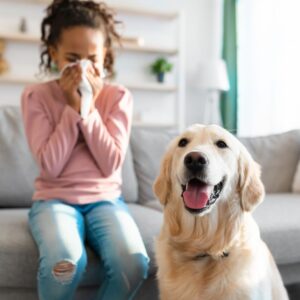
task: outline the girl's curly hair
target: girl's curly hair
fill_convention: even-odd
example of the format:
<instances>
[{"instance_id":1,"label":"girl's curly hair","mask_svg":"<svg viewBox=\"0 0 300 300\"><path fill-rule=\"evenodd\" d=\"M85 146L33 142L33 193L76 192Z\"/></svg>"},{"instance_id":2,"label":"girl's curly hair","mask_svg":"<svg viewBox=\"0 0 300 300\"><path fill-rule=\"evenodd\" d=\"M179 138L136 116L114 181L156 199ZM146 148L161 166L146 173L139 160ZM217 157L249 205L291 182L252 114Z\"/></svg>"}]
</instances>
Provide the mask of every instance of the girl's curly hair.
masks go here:
<instances>
[{"instance_id":1,"label":"girl's curly hair","mask_svg":"<svg viewBox=\"0 0 300 300\"><path fill-rule=\"evenodd\" d=\"M40 69L46 73L51 70L51 63L52 63L49 51L50 46L56 47L63 30L75 26L85 26L101 30L104 36L104 47L106 47L106 53L104 61L104 67L109 77L113 74L114 57L113 44L114 40L120 44L121 38L117 32L115 26L120 22L115 20L115 12L109 8L104 2L96 3L90 0L55 0L46 8L46 16L43 20L41 26L41 33L42 49L40 57Z\"/></svg>"}]
</instances>

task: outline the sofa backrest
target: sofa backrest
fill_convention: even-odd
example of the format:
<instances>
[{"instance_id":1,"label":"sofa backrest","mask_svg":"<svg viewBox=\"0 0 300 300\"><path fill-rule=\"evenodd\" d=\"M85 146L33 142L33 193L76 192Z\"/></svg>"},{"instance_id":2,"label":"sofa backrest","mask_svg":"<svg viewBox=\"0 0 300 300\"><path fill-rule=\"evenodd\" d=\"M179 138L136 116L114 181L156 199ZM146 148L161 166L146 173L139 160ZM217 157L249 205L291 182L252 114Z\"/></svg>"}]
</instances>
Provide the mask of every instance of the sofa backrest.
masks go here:
<instances>
[{"instance_id":1,"label":"sofa backrest","mask_svg":"<svg viewBox=\"0 0 300 300\"><path fill-rule=\"evenodd\" d=\"M2 107L0 110L0 207L26 207L30 205L31 199L33 192L33 182L38 173L37 166L33 160L26 141L22 125L22 118L19 109L14 107Z\"/></svg>"},{"instance_id":2,"label":"sofa backrest","mask_svg":"<svg viewBox=\"0 0 300 300\"><path fill-rule=\"evenodd\" d=\"M300 155L300 130L295 130L289 132L267 136L246 138L241 136L239 139L246 147L255 160L261 165L262 171L262 180L265 186L266 192L271 193L278 193L291 192L291 188L294 176ZM176 135L176 131L161 128L157 129L148 129L134 128L131 137L131 145L133 156L136 175L138 179L139 201L143 204L155 199L152 189L153 182L158 174L162 157L166 150L169 143Z\"/></svg>"},{"instance_id":3,"label":"sofa backrest","mask_svg":"<svg viewBox=\"0 0 300 300\"><path fill-rule=\"evenodd\" d=\"M38 174L38 167L32 156L27 143L24 132L22 119L19 107L8 106L0 107L0 207L29 207L31 204L31 199L34 188L34 180ZM123 186L122 191L127 202L136 202L138 197L137 182L134 170L132 156L130 147L129 146L126 156L122 171Z\"/></svg>"},{"instance_id":4,"label":"sofa backrest","mask_svg":"<svg viewBox=\"0 0 300 300\"><path fill-rule=\"evenodd\" d=\"M300 156L300 129L279 134L275 134L266 136L246 138L239 138L240 140L246 147L254 159L256 161L261 165L262 175L262 180L265 186L266 192L271 193L278 193L291 192L293 180Z\"/></svg>"},{"instance_id":5,"label":"sofa backrest","mask_svg":"<svg viewBox=\"0 0 300 300\"><path fill-rule=\"evenodd\" d=\"M159 171L162 158L170 142L177 134L175 130L163 128L148 129L144 128L135 128L132 130L131 141L131 145L134 163L135 170L138 181L139 202L143 204L156 199L152 189L153 183Z\"/></svg>"},{"instance_id":6,"label":"sofa backrest","mask_svg":"<svg viewBox=\"0 0 300 300\"><path fill-rule=\"evenodd\" d=\"M38 168L30 152L25 138L22 119L19 107L6 106L0 108L0 207L30 207L34 180L38 174ZM152 189L153 182L158 174L161 161L169 143L177 134L176 130L164 129L151 129L133 128L129 145L122 171L123 184L122 191L126 201L145 203L155 199ZM267 192L271 193L290 192L294 176L300 155L300 129L284 133L259 137L247 138L243 137L239 138L262 168L262 178Z\"/></svg>"}]
</instances>

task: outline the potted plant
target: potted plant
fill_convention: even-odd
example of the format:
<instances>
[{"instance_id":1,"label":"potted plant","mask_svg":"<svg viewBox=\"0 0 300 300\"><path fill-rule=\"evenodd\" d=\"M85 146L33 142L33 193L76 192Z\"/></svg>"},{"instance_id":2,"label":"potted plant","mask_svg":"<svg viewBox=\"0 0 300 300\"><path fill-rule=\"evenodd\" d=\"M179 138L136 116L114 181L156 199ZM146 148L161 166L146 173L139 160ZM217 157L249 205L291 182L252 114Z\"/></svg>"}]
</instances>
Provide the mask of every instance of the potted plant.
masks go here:
<instances>
[{"instance_id":1,"label":"potted plant","mask_svg":"<svg viewBox=\"0 0 300 300\"><path fill-rule=\"evenodd\" d=\"M164 58L159 58L151 65L151 69L154 74L156 74L158 82L164 82L164 74L171 71L173 67L174 66L170 63Z\"/></svg>"}]
</instances>

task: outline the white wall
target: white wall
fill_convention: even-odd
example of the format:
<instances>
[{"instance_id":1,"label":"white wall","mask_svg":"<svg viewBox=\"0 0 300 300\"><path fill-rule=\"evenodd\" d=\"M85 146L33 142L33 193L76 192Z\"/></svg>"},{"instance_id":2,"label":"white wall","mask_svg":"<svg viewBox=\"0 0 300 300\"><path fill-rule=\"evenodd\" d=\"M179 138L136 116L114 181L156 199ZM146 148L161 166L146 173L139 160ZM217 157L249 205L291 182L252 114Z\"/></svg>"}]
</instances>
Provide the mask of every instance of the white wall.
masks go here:
<instances>
[{"instance_id":1,"label":"white wall","mask_svg":"<svg viewBox=\"0 0 300 300\"><path fill-rule=\"evenodd\" d=\"M223 0L153 0L149 1L141 0L111 0L107 3L141 7L147 7L150 9L167 10L179 10L183 12L185 17L185 37L186 43L185 48L185 67L186 89L186 125L202 122L204 107L207 97L207 93L198 87L197 76L201 62L210 59L219 58L221 54L222 16L222 8Z\"/></svg>"},{"instance_id":2,"label":"white wall","mask_svg":"<svg viewBox=\"0 0 300 300\"><path fill-rule=\"evenodd\" d=\"M133 0L109 0L108 3L126 6L130 6L169 11L179 10L184 12L186 22L185 27L185 37L186 41L185 46L185 66L186 90L186 121L187 125L197 122L201 122L202 118L203 108L205 104L206 94L197 87L197 76L198 68L201 62L206 59L218 57L220 53L220 45L219 41L220 31L221 0L153 0L149 1ZM35 24L36 13L42 9L37 6L24 1L24 5L17 4L13 1L3 0L0 3L0 24L4 24L10 28L17 25L11 21L17 16L20 17L24 15ZM19 53L10 53L14 60L24 60L26 56L26 51L32 51L24 46ZM1 93L1 97L9 97L11 86L6 86L0 85ZM30 67L33 62L27 61L26 64Z\"/></svg>"}]
</instances>

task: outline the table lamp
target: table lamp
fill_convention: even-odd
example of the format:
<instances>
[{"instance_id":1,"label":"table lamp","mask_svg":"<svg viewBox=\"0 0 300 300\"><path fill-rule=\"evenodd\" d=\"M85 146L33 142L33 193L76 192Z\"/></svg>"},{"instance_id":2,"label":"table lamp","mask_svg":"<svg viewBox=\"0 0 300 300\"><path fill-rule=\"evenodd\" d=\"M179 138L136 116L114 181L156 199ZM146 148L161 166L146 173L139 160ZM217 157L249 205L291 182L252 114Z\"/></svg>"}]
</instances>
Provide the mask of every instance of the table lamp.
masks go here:
<instances>
[{"instance_id":1,"label":"table lamp","mask_svg":"<svg viewBox=\"0 0 300 300\"><path fill-rule=\"evenodd\" d=\"M203 117L203 124L213 124L222 125L221 115L220 110L219 104L220 94L221 91L228 91L230 87L227 73L226 64L224 60L220 59L211 60L204 62L200 65L198 81L200 88L207 91L207 99L205 103Z\"/></svg>"}]
</instances>

